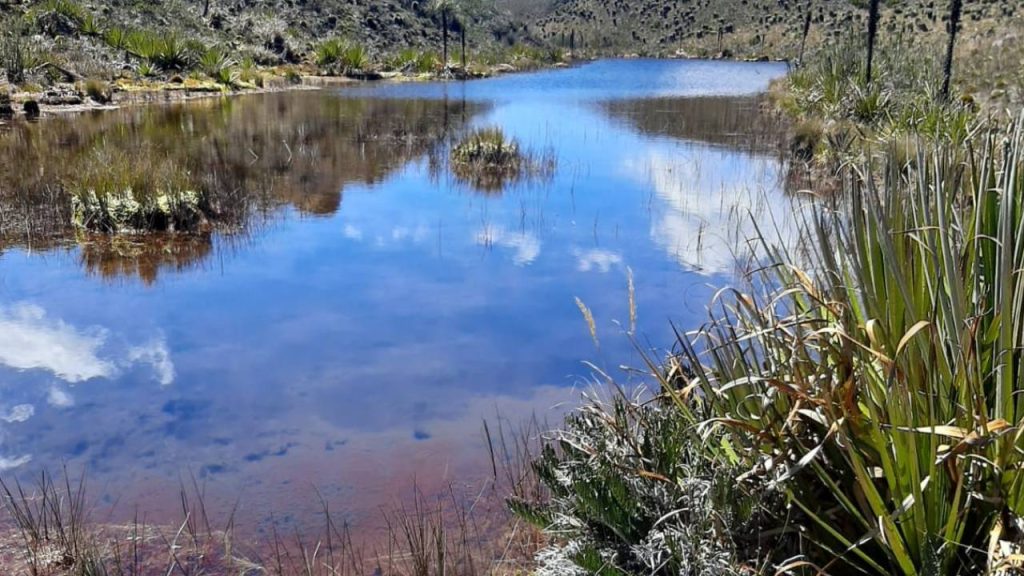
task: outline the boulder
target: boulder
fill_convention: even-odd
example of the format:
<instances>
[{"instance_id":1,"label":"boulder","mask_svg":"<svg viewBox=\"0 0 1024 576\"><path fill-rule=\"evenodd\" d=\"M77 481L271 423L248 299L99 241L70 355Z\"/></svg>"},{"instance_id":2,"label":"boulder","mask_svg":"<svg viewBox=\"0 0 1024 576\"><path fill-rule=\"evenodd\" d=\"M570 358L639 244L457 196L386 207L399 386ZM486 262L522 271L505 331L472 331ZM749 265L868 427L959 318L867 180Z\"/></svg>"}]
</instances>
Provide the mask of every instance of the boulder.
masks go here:
<instances>
[{"instance_id":1,"label":"boulder","mask_svg":"<svg viewBox=\"0 0 1024 576\"><path fill-rule=\"evenodd\" d=\"M41 113L39 103L34 100L26 100L23 105L23 110L27 119L31 120L38 119Z\"/></svg>"},{"instance_id":2,"label":"boulder","mask_svg":"<svg viewBox=\"0 0 1024 576\"><path fill-rule=\"evenodd\" d=\"M8 120L12 118L14 114L14 110L10 95L4 91L0 91L0 119L4 119Z\"/></svg>"},{"instance_id":3,"label":"boulder","mask_svg":"<svg viewBox=\"0 0 1024 576\"><path fill-rule=\"evenodd\" d=\"M40 100L42 104L53 106L80 105L83 101L81 95L76 92L61 90L52 90L46 92Z\"/></svg>"}]
</instances>

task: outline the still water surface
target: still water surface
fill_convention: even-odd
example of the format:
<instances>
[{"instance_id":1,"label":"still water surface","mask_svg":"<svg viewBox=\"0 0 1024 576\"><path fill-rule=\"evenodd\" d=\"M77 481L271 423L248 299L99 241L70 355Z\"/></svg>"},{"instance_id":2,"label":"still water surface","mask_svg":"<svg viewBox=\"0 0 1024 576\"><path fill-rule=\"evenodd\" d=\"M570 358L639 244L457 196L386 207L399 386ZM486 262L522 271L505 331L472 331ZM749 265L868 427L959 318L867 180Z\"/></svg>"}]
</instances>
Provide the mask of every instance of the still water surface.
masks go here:
<instances>
[{"instance_id":1,"label":"still water surface","mask_svg":"<svg viewBox=\"0 0 1024 576\"><path fill-rule=\"evenodd\" d=\"M213 499L240 500L243 517L257 525L271 512L298 517L316 511L315 486L356 526L372 526L380 510L416 482L429 490L450 481L471 483L489 473L480 424L485 418L556 414L555 407L574 400L591 375L584 359L627 381L623 367L640 365L629 339L628 275L636 281L639 340L661 347L671 342L670 320L686 328L699 324L715 288L731 280L745 254L750 212L758 219L786 203L775 131L758 112L757 94L786 70L783 65L710 62L604 61L573 68L466 83L370 85L340 90L252 96L195 105L128 110L40 124L35 129L66 133L58 153L73 159L101 146L146 146L193 171L215 172L240 190L272 198L242 232L178 240L38 246L21 241L0 252L0 469L24 474L61 465L87 469L93 492L133 514L137 504L155 518L175 510L179 479L195 473ZM556 161L553 175L480 191L447 172L445 145L468 127L498 125L525 147ZM599 345L593 343L575 298L593 310Z\"/></svg>"}]
</instances>

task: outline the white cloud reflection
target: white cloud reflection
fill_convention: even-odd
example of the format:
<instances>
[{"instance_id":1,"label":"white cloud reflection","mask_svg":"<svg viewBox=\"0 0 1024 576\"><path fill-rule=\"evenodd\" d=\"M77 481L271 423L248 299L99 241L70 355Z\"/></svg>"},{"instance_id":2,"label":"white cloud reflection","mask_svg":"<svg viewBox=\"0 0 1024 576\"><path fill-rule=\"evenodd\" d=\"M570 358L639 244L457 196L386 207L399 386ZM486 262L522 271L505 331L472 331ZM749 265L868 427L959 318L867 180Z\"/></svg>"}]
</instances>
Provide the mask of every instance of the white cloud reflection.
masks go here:
<instances>
[{"instance_id":1,"label":"white cloud reflection","mask_svg":"<svg viewBox=\"0 0 1024 576\"><path fill-rule=\"evenodd\" d=\"M23 456L12 458L0 457L0 472L3 472L20 467L31 461L31 455L23 455Z\"/></svg>"},{"instance_id":2,"label":"white cloud reflection","mask_svg":"<svg viewBox=\"0 0 1024 576\"><path fill-rule=\"evenodd\" d=\"M9 306L0 306L0 365L19 371L32 371L37 370L49 372L68 384L75 384L96 378L115 378L123 370L136 365L150 365L160 385L172 384L176 373L164 338L157 338L142 346L127 347L118 352L118 346L113 345L110 331L99 327L80 328L48 315L44 309L34 304L20 303Z\"/></svg>"},{"instance_id":3,"label":"white cloud reflection","mask_svg":"<svg viewBox=\"0 0 1024 576\"><path fill-rule=\"evenodd\" d=\"M161 386L168 386L173 383L175 376L175 370L166 342L162 339L155 339L144 346L130 348L127 358L130 363L143 363L151 365Z\"/></svg>"},{"instance_id":4,"label":"white cloud reflection","mask_svg":"<svg viewBox=\"0 0 1024 576\"><path fill-rule=\"evenodd\" d=\"M112 362L100 358L99 353L107 338L107 332L101 329L79 330L58 319L50 319L42 308L31 304L17 304L6 308L0 307L0 364L22 371L40 369L49 371L68 383L75 383L99 377L109 377L116 372L116 367Z\"/></svg>"},{"instance_id":5,"label":"white cloud reflection","mask_svg":"<svg viewBox=\"0 0 1024 576\"><path fill-rule=\"evenodd\" d=\"M35 414L35 409L33 405L29 404L21 404L15 406L4 414L0 416L0 420L9 423L16 423L25 422Z\"/></svg>"},{"instance_id":6,"label":"white cloud reflection","mask_svg":"<svg viewBox=\"0 0 1024 576\"><path fill-rule=\"evenodd\" d=\"M476 243L480 246L490 247L495 246L508 249L513 251L513 262L518 266L530 265L539 255L541 251L541 241L531 232L510 232L502 227L487 225L476 234Z\"/></svg>"},{"instance_id":7,"label":"white cloud reflection","mask_svg":"<svg viewBox=\"0 0 1024 576\"><path fill-rule=\"evenodd\" d=\"M573 250L577 261L577 269L582 272L597 271L602 273L606 273L610 272L612 268L619 266L623 263L623 258L620 253L602 249L592 249L583 251L578 250Z\"/></svg>"},{"instance_id":8,"label":"white cloud reflection","mask_svg":"<svg viewBox=\"0 0 1024 576\"><path fill-rule=\"evenodd\" d=\"M647 181L663 205L652 214L651 238L685 268L707 275L726 274L735 270L738 263L751 255L750 241L755 235L754 221L759 222L768 234L774 234L777 226L783 242L792 233L792 205L777 187L779 167L775 160L711 150L698 150L692 154L674 153L652 147L641 155L628 159L625 168L634 178Z\"/></svg>"},{"instance_id":9,"label":"white cloud reflection","mask_svg":"<svg viewBox=\"0 0 1024 576\"><path fill-rule=\"evenodd\" d=\"M45 372L57 377L45 393L45 403L56 408L67 408L74 405L74 399L64 387L99 378L114 379L125 371L138 366L150 369L158 382L163 386L172 384L175 377L175 370L167 344L163 337L157 337L140 346L127 345L124 339L101 327L78 327L48 315L42 307L28 303L0 306L0 368L5 367L20 372ZM19 404L11 407L0 407L0 422L4 423L4 428L25 422L34 416L36 409L33 404ZM0 472L20 467L31 461L31 455L5 455L0 455ZM0 444L5 433L0 427Z\"/></svg>"}]
</instances>

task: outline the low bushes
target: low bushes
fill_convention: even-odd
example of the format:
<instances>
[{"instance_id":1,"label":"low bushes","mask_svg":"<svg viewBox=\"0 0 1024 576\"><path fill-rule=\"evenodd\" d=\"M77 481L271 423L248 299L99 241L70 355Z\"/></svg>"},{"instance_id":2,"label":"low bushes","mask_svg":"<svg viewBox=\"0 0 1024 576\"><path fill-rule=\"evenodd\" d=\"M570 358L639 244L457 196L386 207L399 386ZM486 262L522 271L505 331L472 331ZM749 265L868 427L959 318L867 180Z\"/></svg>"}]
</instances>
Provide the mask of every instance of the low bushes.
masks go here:
<instances>
[{"instance_id":1,"label":"low bushes","mask_svg":"<svg viewBox=\"0 0 1024 576\"><path fill-rule=\"evenodd\" d=\"M741 566L756 569L772 540L759 537L762 522L782 516L782 497L762 498L764 493L755 483L737 485L735 479L741 470L726 462L709 457L708 440L698 435L696 423L665 398L626 397L620 389L608 402L592 401L568 417L563 428L552 436L534 464L537 477L548 491L547 496L531 500L512 498L508 503L517 514L555 537L549 546L538 553L538 576L589 574L714 575L737 573Z\"/></svg>"}]
</instances>

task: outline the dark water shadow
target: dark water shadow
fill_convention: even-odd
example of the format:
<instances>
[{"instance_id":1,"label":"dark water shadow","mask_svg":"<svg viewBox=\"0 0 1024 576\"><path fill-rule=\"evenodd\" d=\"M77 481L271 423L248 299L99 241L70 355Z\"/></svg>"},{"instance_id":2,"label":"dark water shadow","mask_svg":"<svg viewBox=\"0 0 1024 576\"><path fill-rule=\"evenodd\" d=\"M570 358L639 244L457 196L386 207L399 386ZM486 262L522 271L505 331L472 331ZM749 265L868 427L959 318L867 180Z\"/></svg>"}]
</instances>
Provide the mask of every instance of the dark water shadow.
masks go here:
<instances>
[{"instance_id":1,"label":"dark water shadow","mask_svg":"<svg viewBox=\"0 0 1024 576\"><path fill-rule=\"evenodd\" d=\"M766 104L764 96L664 97L603 102L598 106L613 120L627 124L633 129L645 135L703 143L751 154L770 155L780 154L785 145L785 125L783 120L765 109Z\"/></svg>"}]
</instances>

